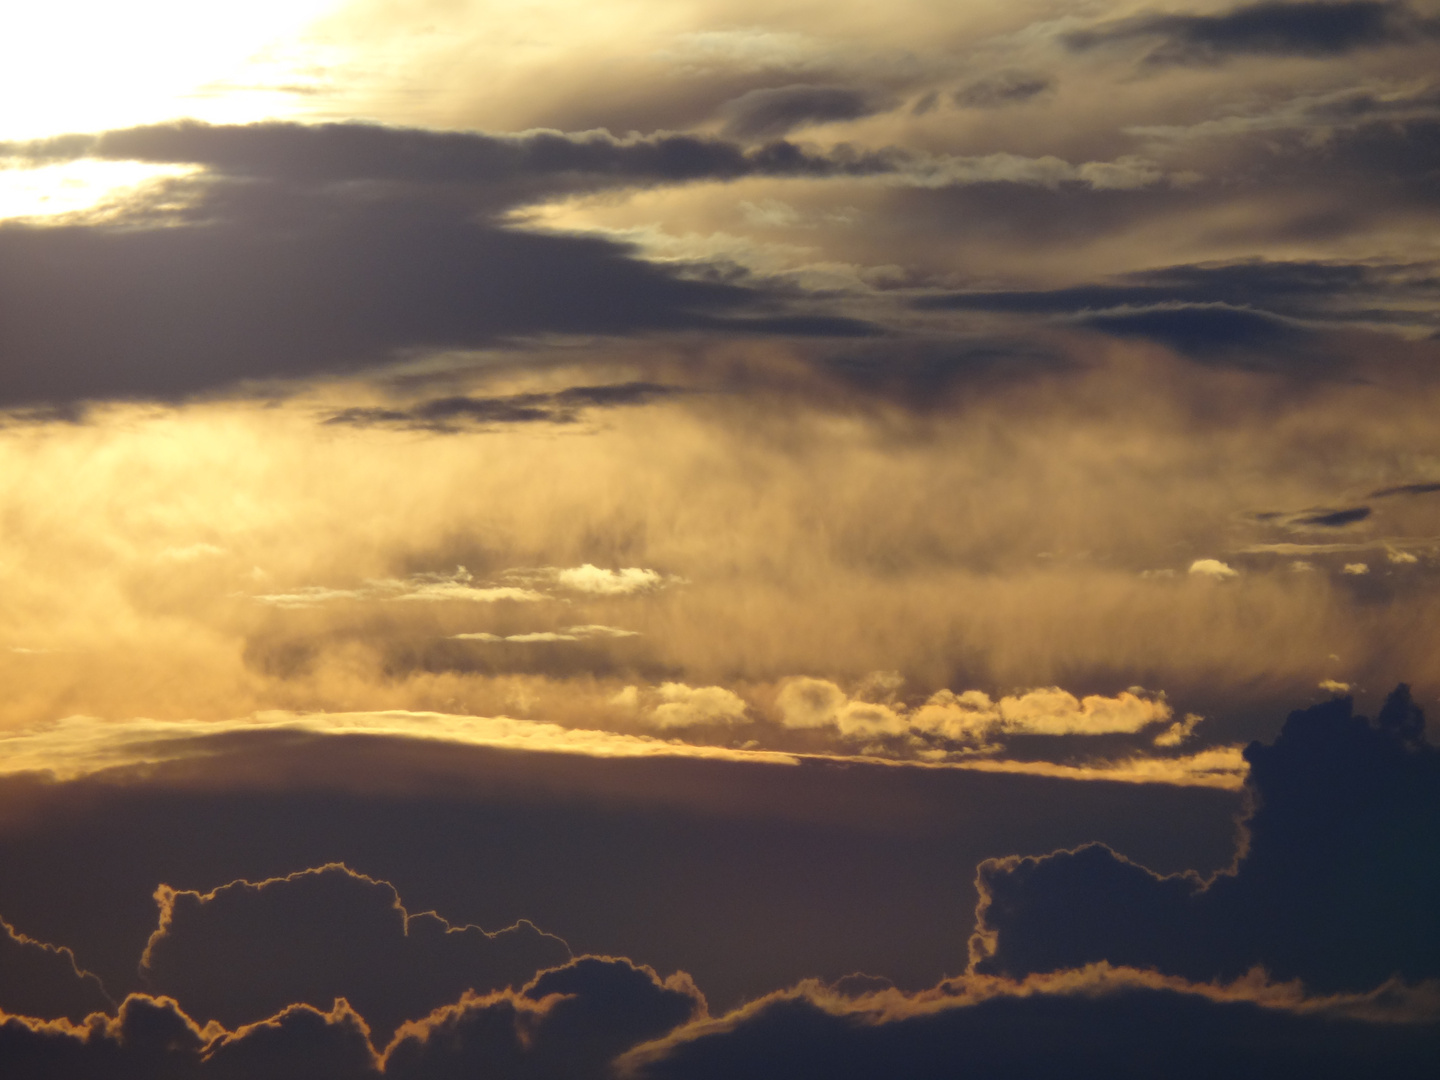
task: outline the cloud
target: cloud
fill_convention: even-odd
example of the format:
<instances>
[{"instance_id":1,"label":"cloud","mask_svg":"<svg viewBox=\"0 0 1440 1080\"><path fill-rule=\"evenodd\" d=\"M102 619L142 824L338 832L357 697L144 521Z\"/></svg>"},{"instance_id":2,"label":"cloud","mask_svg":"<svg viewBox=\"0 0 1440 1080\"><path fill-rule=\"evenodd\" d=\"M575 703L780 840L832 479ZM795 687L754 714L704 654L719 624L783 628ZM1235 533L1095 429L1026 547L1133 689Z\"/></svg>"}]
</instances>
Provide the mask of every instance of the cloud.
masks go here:
<instances>
[{"instance_id":1,"label":"cloud","mask_svg":"<svg viewBox=\"0 0 1440 1080\"><path fill-rule=\"evenodd\" d=\"M1392 984L1372 994L1310 997L1296 984L1274 984L1257 975L1227 984L1202 984L1104 964L1018 982L969 975L945 980L933 988L907 995L877 980L807 981L712 1019L684 973L665 979L625 959L585 957L542 975L518 992L468 996L404 1028L382 1055L371 1050L365 1021L342 999L325 1012L300 1004L232 1032L213 1024L201 1029L173 1000L136 994L126 999L113 1019L96 1013L82 1024L0 1015L0 1060L79 1080L165 1076L185 1080L320 1076L343 1080L424 1080L480 1074L506 1080L612 1077L789 1077L815 1074L859 1080L904 1066L918 1080L955 1075L958 1069L1027 1077L1048 1075L1059 1052L1077 1077L1142 1074L1161 1066L1167 1075L1200 1076L1251 1068L1337 1079L1376 1067L1401 1080L1425 1076L1440 1041L1434 992Z\"/></svg>"},{"instance_id":2,"label":"cloud","mask_svg":"<svg viewBox=\"0 0 1440 1080\"><path fill-rule=\"evenodd\" d=\"M1208 578L1217 581L1221 581L1237 577L1239 572L1222 561L1211 558L1193 560L1187 572L1192 576Z\"/></svg>"},{"instance_id":3,"label":"cloud","mask_svg":"<svg viewBox=\"0 0 1440 1080\"><path fill-rule=\"evenodd\" d=\"M911 722L915 727L957 740L980 741L998 734L1050 735L1092 735L1137 732L1148 726L1170 720L1172 710L1162 697L1127 691L1113 698L1091 695L1082 700L1057 687L1033 690L994 702L982 691L967 691L958 695L948 690L939 691L914 712Z\"/></svg>"},{"instance_id":4,"label":"cloud","mask_svg":"<svg viewBox=\"0 0 1440 1080\"><path fill-rule=\"evenodd\" d=\"M953 99L956 104L968 108L990 109L1026 102L1054 88L1055 80L1050 76L1020 71L1006 71L973 81L954 92Z\"/></svg>"},{"instance_id":5,"label":"cloud","mask_svg":"<svg viewBox=\"0 0 1440 1080\"><path fill-rule=\"evenodd\" d=\"M451 924L432 912L410 914L392 885L334 864L259 882L236 881L206 893L160 886L155 894L160 910L159 927L152 935L141 961L141 972L156 991L181 1001L188 1012L233 1029L262 1020L296 1003L323 1008L343 997L363 1015L381 1044L406 1020L420 1018L469 989L481 993L527 982L539 970L568 962L571 953L564 942L526 922L495 932Z\"/></svg>"},{"instance_id":6,"label":"cloud","mask_svg":"<svg viewBox=\"0 0 1440 1080\"><path fill-rule=\"evenodd\" d=\"M378 1077L381 1063L371 1044L371 1028L343 997L326 1012L304 1004L291 1004L275 1015L212 1039L205 1047L198 1072L200 1076L244 1080L254 1077L326 1077L335 1080L373 1080Z\"/></svg>"},{"instance_id":7,"label":"cloud","mask_svg":"<svg viewBox=\"0 0 1440 1080\"><path fill-rule=\"evenodd\" d=\"M631 567L613 570L598 567L588 563L578 567L559 570L555 576L558 586L574 591L609 596L631 594L652 589L661 583L663 577L656 571L638 567Z\"/></svg>"},{"instance_id":8,"label":"cloud","mask_svg":"<svg viewBox=\"0 0 1440 1080\"><path fill-rule=\"evenodd\" d=\"M571 387L555 392L536 392L497 397L454 396L432 399L404 408L378 407L351 407L335 412L324 423L359 427L393 427L441 432L457 432L500 423L575 423L586 409L637 405L680 392L679 388L639 381L627 383Z\"/></svg>"},{"instance_id":9,"label":"cloud","mask_svg":"<svg viewBox=\"0 0 1440 1080\"><path fill-rule=\"evenodd\" d=\"M30 1075L61 1075L79 1080L139 1080L146 1076L168 1075L187 1079L196 1075L201 1052L213 1032L205 1032L179 1009L173 1000L131 995L122 1003L114 1019L96 1012L78 1026L62 1020L46 1022L0 1014L0 1060L14 1061L34 1071Z\"/></svg>"},{"instance_id":10,"label":"cloud","mask_svg":"<svg viewBox=\"0 0 1440 1080\"><path fill-rule=\"evenodd\" d=\"M1274 986L1257 977L1223 986L1189 983L1138 970L1098 965L1015 982L971 977L946 980L931 990L909 995L891 989L852 996L815 980L764 998L724 1016L694 1023L624 1055L617 1064L620 1075L631 1078L705 1080L742 1076L763 1080L804 1075L857 1080L902 1071L916 1080L932 1080L959 1075L1038 1077L1051 1076L1061 1060L1067 1075L1085 1078L1154 1075L1203 1077L1253 1069L1263 1074L1343 1078L1378 1067L1388 1075L1421 1078L1440 1041L1433 1000L1412 991L1417 1008L1410 1023L1366 1023L1342 1019L1350 1008L1363 1015L1370 1001L1364 998L1307 999L1296 986Z\"/></svg>"},{"instance_id":11,"label":"cloud","mask_svg":"<svg viewBox=\"0 0 1440 1080\"><path fill-rule=\"evenodd\" d=\"M1114 760L1093 760L1078 764L1059 763L1050 761L979 757L947 763L947 767L973 771L1054 778L1059 779L1145 785L1152 784L1236 791L1243 789L1248 766L1238 747L1216 747L1187 755L1158 757L1137 752ZM1161 747L1175 744L1159 742L1158 737L1154 744Z\"/></svg>"},{"instance_id":12,"label":"cloud","mask_svg":"<svg viewBox=\"0 0 1440 1080\"><path fill-rule=\"evenodd\" d=\"M303 185L365 180L427 185L464 184L495 188L505 200L528 201L547 189L558 192L652 183L677 183L702 179L731 179L751 175L824 175L831 172L866 173L890 168L883 157L816 155L793 144L772 142L751 150L722 139L671 133L618 138L605 131L571 133L543 130L506 134L437 131L362 123L303 124L271 121L239 125L213 125L192 121L180 121L86 135L66 135L25 143L0 144L0 156L39 164L83 158L204 166L218 174L240 178L269 178ZM783 113L787 90L756 92L775 96ZM793 107L804 113L803 93L796 95ZM823 109L820 98L810 108Z\"/></svg>"},{"instance_id":13,"label":"cloud","mask_svg":"<svg viewBox=\"0 0 1440 1080\"><path fill-rule=\"evenodd\" d=\"M960 742L980 743L996 735L1093 735L1137 732L1148 726L1170 720L1171 709L1162 697L1127 691L1113 698L1093 695L1080 699L1058 687L1032 690L993 701L985 692L939 690L911 712L902 705L853 700L837 685L826 680L802 677L784 681L774 701L785 726L802 729L833 726L846 735L901 734L913 729Z\"/></svg>"},{"instance_id":14,"label":"cloud","mask_svg":"<svg viewBox=\"0 0 1440 1080\"><path fill-rule=\"evenodd\" d=\"M0 1010L14 1014L53 1018L63 1017L77 1022L92 1012L109 1010L115 1006L98 977L80 967L71 949L39 942L19 932L0 919Z\"/></svg>"},{"instance_id":15,"label":"cloud","mask_svg":"<svg viewBox=\"0 0 1440 1080\"><path fill-rule=\"evenodd\" d=\"M1388 699L1373 723L1353 714L1350 698L1339 698L1290 715L1274 745L1252 744L1245 750L1253 809L1246 823L1248 836L1234 869L1205 881L1193 873L1159 876L1098 844L1035 858L1011 857L982 863L976 935L972 939L972 967L979 972L1014 976L1081 966L1101 960L1201 979L1234 978L1258 964L1280 979L1300 978L1320 991L1369 990L1394 975L1411 981L1440 978L1440 936L1430 915L1440 900L1434 868L1434 838L1440 828L1440 754L1423 739L1424 717L1402 684Z\"/></svg>"},{"instance_id":16,"label":"cloud","mask_svg":"<svg viewBox=\"0 0 1440 1080\"><path fill-rule=\"evenodd\" d=\"M583 957L538 975L521 989L486 995L466 993L456 1002L404 1026L382 1055L373 1050L367 1021L342 997L325 1010L294 1003L259 1021L229 1030L214 1022L201 1028L171 997L129 995L112 1018L96 1012L79 1023L41 1020L0 1012L0 1062L20 1076L65 1076L69 1080L137 1080L161 1076L184 1080L250 1080L255 1077L325 1077L334 1080L378 1080L379 1076L424 1080L478 1073L501 1080L540 1080L547 1077L599 1080L610 1075L607 1065L620 1052L706 1014L705 1000L683 972L662 981L651 968L608 957Z\"/></svg>"},{"instance_id":17,"label":"cloud","mask_svg":"<svg viewBox=\"0 0 1440 1080\"><path fill-rule=\"evenodd\" d=\"M596 624L568 626L561 631L544 631L513 634L503 636L485 632L462 633L449 635L450 640L524 643L578 641L594 638L622 638L639 636L638 632Z\"/></svg>"},{"instance_id":18,"label":"cloud","mask_svg":"<svg viewBox=\"0 0 1440 1080\"><path fill-rule=\"evenodd\" d=\"M925 310L985 311L1067 317L1111 333L1152 337L1194 357L1214 357L1231 348L1301 346L1319 327L1351 324L1370 327L1390 325L1399 330L1426 324L1435 293L1434 266L1428 262L1374 264L1325 261L1247 259L1243 261L1176 265L1130 272L1108 281L1097 281L1050 289L936 293L916 299L917 306Z\"/></svg>"},{"instance_id":19,"label":"cloud","mask_svg":"<svg viewBox=\"0 0 1440 1080\"><path fill-rule=\"evenodd\" d=\"M472 210L405 191L363 194L351 187L300 191L277 183L216 181L190 188L193 199L177 220L149 221L142 212L115 225L10 226L0 232L0 273L7 282L0 340L13 362L0 405L59 403L101 398L178 398L251 380L303 380L322 373L357 372L416 351L479 348L534 335L579 334L625 335L641 330L721 330L731 318L739 335L851 335L877 332L874 325L846 316L794 310L793 299L761 285L702 279L675 266L643 261L632 248L600 238L516 231L476 219ZM451 401L430 408L441 416L520 420L586 404L586 394L537 405ZM413 423L392 411L345 414L351 423Z\"/></svg>"},{"instance_id":20,"label":"cloud","mask_svg":"<svg viewBox=\"0 0 1440 1080\"><path fill-rule=\"evenodd\" d=\"M579 757L366 733L323 739L300 730L230 730L177 756L67 782L32 775L0 778L0 889L10 920L71 946L116 996L141 988L136 963L156 924L155 883L203 890L237 875L253 881L332 857L395 882L409 911L432 907L451 921L495 929L525 917L577 946L691 972L712 1001L727 1006L815 973L833 979L857 969L884 973L906 988L925 986L962 967L977 862L996 851L1045 851L1096 838L1167 868L1221 866L1230 859L1236 798L1230 791L1173 785L1076 782L1039 775L1003 775L817 758L776 769L755 752L728 759ZM903 907L907 918L876 924L876 910ZM796 921L796 910L828 913Z\"/></svg>"},{"instance_id":21,"label":"cloud","mask_svg":"<svg viewBox=\"0 0 1440 1080\"><path fill-rule=\"evenodd\" d=\"M1371 516L1372 509L1363 506L1333 511L1323 511L1305 515L1297 518L1294 524L1304 526L1316 526L1324 528L1337 528L1363 521Z\"/></svg>"},{"instance_id":22,"label":"cloud","mask_svg":"<svg viewBox=\"0 0 1440 1080\"><path fill-rule=\"evenodd\" d=\"M505 601L533 604L550 598L536 590L508 584L476 585L474 576L462 565L452 573L421 572L404 579L382 579L368 581L356 588L338 589L325 586L304 586L281 593L257 594L252 598L261 603L285 609L302 609L338 601L435 602L472 602L489 604Z\"/></svg>"},{"instance_id":23,"label":"cloud","mask_svg":"<svg viewBox=\"0 0 1440 1080\"><path fill-rule=\"evenodd\" d=\"M1421 482L1382 488L1371 492L1369 497L1376 498L1393 497L1399 495L1412 496L1440 492L1440 482Z\"/></svg>"},{"instance_id":24,"label":"cloud","mask_svg":"<svg viewBox=\"0 0 1440 1080\"><path fill-rule=\"evenodd\" d=\"M405 1025L385 1054L385 1076L423 1080L437 1076L488 1075L504 1080L563 1076L580 1080L607 1078L609 1061L629 1047L656 1038L706 1012L705 1000L683 972L662 981L651 968L637 966L625 958L583 957L566 966L541 974L515 995L467 996L421 1021Z\"/></svg>"},{"instance_id":25,"label":"cloud","mask_svg":"<svg viewBox=\"0 0 1440 1080\"><path fill-rule=\"evenodd\" d=\"M1241 55L1322 57L1343 55L1360 49L1417 42L1437 35L1435 20L1418 17L1406 4L1377 0L1265 0L1216 15L1146 14L1101 24L1092 29L1067 33L1062 40L1073 50L1082 51L1123 41L1159 39L1146 55L1147 64L1215 64Z\"/></svg>"},{"instance_id":26,"label":"cloud","mask_svg":"<svg viewBox=\"0 0 1440 1080\"><path fill-rule=\"evenodd\" d=\"M751 90L724 105L720 112L727 117L726 133L742 139L771 139L783 136L799 127L858 119L894 108L897 103L893 98L865 90L836 86L797 85Z\"/></svg>"},{"instance_id":27,"label":"cloud","mask_svg":"<svg viewBox=\"0 0 1440 1080\"><path fill-rule=\"evenodd\" d=\"M511 718L400 711L356 713L286 713L278 711L230 721L162 721L143 719L109 722L74 716L28 732L3 737L5 753L0 774L44 771L68 779L107 769L202 757L222 748L234 737L286 734L316 737L366 735L479 747L489 747L605 758L662 757L732 760L779 765L798 766L800 758L789 752L688 744L654 737Z\"/></svg>"},{"instance_id":28,"label":"cloud","mask_svg":"<svg viewBox=\"0 0 1440 1080\"><path fill-rule=\"evenodd\" d=\"M737 694L720 686L692 687L675 681L661 684L657 692L661 702L649 710L648 720L660 728L682 728L708 724L730 724L746 720L747 702Z\"/></svg>"},{"instance_id":29,"label":"cloud","mask_svg":"<svg viewBox=\"0 0 1440 1080\"><path fill-rule=\"evenodd\" d=\"M1297 351L1311 342L1311 335L1307 329L1264 313L1221 305L1188 305L1184 306L1162 306L1136 311L1125 311L1087 316L1081 320L1086 325L1116 336L1145 338L1162 343L1182 354L1199 360L1222 359L1238 351L1250 354L1262 351L1284 353Z\"/></svg>"}]
</instances>

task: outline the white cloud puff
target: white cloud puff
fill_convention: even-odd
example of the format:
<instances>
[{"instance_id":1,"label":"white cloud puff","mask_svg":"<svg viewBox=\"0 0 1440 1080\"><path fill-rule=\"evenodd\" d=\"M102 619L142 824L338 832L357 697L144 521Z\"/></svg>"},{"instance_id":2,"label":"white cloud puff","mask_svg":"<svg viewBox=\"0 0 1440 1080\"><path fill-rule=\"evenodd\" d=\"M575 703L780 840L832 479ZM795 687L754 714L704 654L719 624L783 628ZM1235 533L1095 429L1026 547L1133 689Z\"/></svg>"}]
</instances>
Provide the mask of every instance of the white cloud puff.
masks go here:
<instances>
[{"instance_id":1,"label":"white cloud puff","mask_svg":"<svg viewBox=\"0 0 1440 1080\"><path fill-rule=\"evenodd\" d=\"M979 744L999 734L1064 735L1130 734L1172 719L1172 710L1163 697L1135 688L1111 697L1092 695L1080 698L1057 687L1035 689L995 701L982 691L972 690L957 693L947 689L936 692L923 705L908 711L902 706L852 700L835 682L804 677L787 680L775 699L784 726L795 728L835 727L844 735L895 735L913 733L939 736L952 741ZM1186 720L1175 744L1188 735L1200 718Z\"/></svg>"},{"instance_id":2,"label":"white cloud puff","mask_svg":"<svg viewBox=\"0 0 1440 1080\"><path fill-rule=\"evenodd\" d=\"M637 567L609 570L588 563L579 567L558 570L555 581L562 587L574 591L609 596L630 594L656 587L662 582L662 577L657 571Z\"/></svg>"},{"instance_id":3,"label":"white cloud puff","mask_svg":"<svg viewBox=\"0 0 1440 1080\"><path fill-rule=\"evenodd\" d=\"M657 689L662 702L650 711L649 720L659 728L689 727L702 724L731 723L742 721L746 718L747 703L738 694L719 686L693 687L677 682L666 682Z\"/></svg>"},{"instance_id":4,"label":"white cloud puff","mask_svg":"<svg viewBox=\"0 0 1440 1080\"><path fill-rule=\"evenodd\" d=\"M1192 562L1188 570L1189 575L1209 578L1216 581L1230 579L1238 576L1238 572L1227 564L1219 560L1211 558L1202 558Z\"/></svg>"}]
</instances>

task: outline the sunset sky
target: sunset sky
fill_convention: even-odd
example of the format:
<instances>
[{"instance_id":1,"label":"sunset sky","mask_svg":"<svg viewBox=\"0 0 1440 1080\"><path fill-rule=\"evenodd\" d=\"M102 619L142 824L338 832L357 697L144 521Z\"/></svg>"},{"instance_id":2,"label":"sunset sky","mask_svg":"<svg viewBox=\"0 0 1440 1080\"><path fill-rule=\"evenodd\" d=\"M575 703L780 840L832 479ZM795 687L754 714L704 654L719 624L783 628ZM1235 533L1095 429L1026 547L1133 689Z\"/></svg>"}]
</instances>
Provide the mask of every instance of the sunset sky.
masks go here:
<instances>
[{"instance_id":1,"label":"sunset sky","mask_svg":"<svg viewBox=\"0 0 1440 1080\"><path fill-rule=\"evenodd\" d=\"M1427 1076L1440 1050L1440 759L1423 728L1440 701L1440 9L1437 0L750 2L746 0L254 0L241 6L141 1L32 6L5 13L0 130L0 1072L19 1077L856 1077Z\"/></svg>"}]
</instances>

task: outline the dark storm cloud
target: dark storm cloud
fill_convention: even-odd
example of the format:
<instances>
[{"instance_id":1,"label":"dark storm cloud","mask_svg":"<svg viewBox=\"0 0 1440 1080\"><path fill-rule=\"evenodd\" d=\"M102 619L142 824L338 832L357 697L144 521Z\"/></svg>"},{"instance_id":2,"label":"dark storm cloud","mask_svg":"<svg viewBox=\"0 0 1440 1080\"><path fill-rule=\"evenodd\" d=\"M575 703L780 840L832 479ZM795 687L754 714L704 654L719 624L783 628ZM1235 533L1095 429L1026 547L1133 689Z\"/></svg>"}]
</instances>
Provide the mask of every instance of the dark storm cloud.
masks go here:
<instances>
[{"instance_id":1,"label":"dark storm cloud","mask_svg":"<svg viewBox=\"0 0 1440 1080\"><path fill-rule=\"evenodd\" d=\"M993 987L978 1000L966 1000L959 985L919 999L895 998L848 1002L815 986L779 995L713 1023L696 1025L620 1059L620 1075L649 1080L788 1080L795 1077L859 1080L891 1075L913 1080L949 1080L954 1077L1050 1078L1059 1075L1087 1080L1156 1077L1202 1080L1224 1075L1297 1076L1343 1080L1370 1074L1411 1078L1428 1077L1440 1045L1440 1025L1373 1024L1324 1016L1299 1015L1245 1001L1225 1001L1184 988L1145 987L1139 979L1106 978L1100 972L1090 985Z\"/></svg>"},{"instance_id":2,"label":"dark storm cloud","mask_svg":"<svg viewBox=\"0 0 1440 1080\"><path fill-rule=\"evenodd\" d=\"M503 135L396 128L364 123L298 124L272 121L242 125L213 125L192 121L179 121L86 135L68 135L22 143L0 144L0 157L10 156L40 164L85 158L201 165L226 176L277 179L308 184L358 180L509 187L533 197L537 188L519 186L551 180L556 190L768 176L871 175L895 170L897 154L840 149L821 155L781 140L749 148L727 140L680 134L659 134L621 139L603 131L572 133L540 131ZM869 99L858 92L799 87L755 93L780 95L770 111L784 115L790 89L816 91L808 109L802 94L787 106L795 122L772 132L760 115L746 137L777 135L807 116L820 120L827 100L834 120L846 111L837 95L857 94L852 111Z\"/></svg>"},{"instance_id":3,"label":"dark storm cloud","mask_svg":"<svg viewBox=\"0 0 1440 1080\"><path fill-rule=\"evenodd\" d=\"M70 949L32 940L0 919L0 1009L12 1013L50 1018L63 1017L78 1021L91 1012L110 1010L114 1005L97 976L79 968Z\"/></svg>"},{"instance_id":4,"label":"dark storm cloud","mask_svg":"<svg viewBox=\"0 0 1440 1080\"><path fill-rule=\"evenodd\" d=\"M527 982L538 970L565 963L571 956L565 943L525 922L491 934L475 926L453 926L433 913L408 914L392 886L334 865L255 884L239 881L206 894L163 887L156 894L161 906L161 927L150 940L141 970L155 991L178 999L190 1014L234 1028L263 1019L294 1003L327 1008L335 998L344 997L364 1016L381 1045L403 1021L420 1018L468 990L481 993Z\"/></svg>"},{"instance_id":5,"label":"dark storm cloud","mask_svg":"<svg viewBox=\"0 0 1440 1080\"><path fill-rule=\"evenodd\" d=\"M437 431L453 431L465 426L499 423L573 423L584 409L637 405L680 392L680 388L642 381L632 381L627 383L570 387L554 393L529 393L496 397L453 396L428 400L404 409L354 407L336 412L325 423L355 426L392 426Z\"/></svg>"},{"instance_id":6,"label":"dark storm cloud","mask_svg":"<svg viewBox=\"0 0 1440 1080\"><path fill-rule=\"evenodd\" d=\"M1081 51L1118 42L1159 39L1145 57L1149 64L1215 64L1238 55L1333 57L1365 48L1414 42L1434 37L1440 27L1435 20L1420 18L1404 4L1374 0L1301 0L1297 2L1266 2L1238 7L1219 15L1146 14L1101 24L1093 29L1066 34L1063 40L1072 50Z\"/></svg>"},{"instance_id":7,"label":"dark storm cloud","mask_svg":"<svg viewBox=\"0 0 1440 1080\"><path fill-rule=\"evenodd\" d=\"M720 111L727 119L725 133L743 139L778 139L797 127L857 119L891 110L898 104L893 98L868 91L846 87L801 85L752 90L727 103Z\"/></svg>"},{"instance_id":8,"label":"dark storm cloud","mask_svg":"<svg viewBox=\"0 0 1440 1080\"><path fill-rule=\"evenodd\" d=\"M1319 989L1370 989L1395 974L1411 980L1440 977L1440 857L1440 752L1423 740L1424 717L1403 686L1390 696L1373 723L1353 714L1348 697L1291 714L1273 746L1253 743L1246 750L1255 809L1248 821L1248 846L1233 872L1216 876L1207 886L1195 875L1160 877L1099 845L1037 858L1010 858L981 864L977 971L1015 976L1100 961L1153 968L1193 978L1235 977L1257 964L1278 978L1300 978Z\"/></svg>"},{"instance_id":9,"label":"dark storm cloud","mask_svg":"<svg viewBox=\"0 0 1440 1080\"><path fill-rule=\"evenodd\" d=\"M961 107L987 109L1022 103L1054 88L1055 82L1048 76L1018 71L1008 71L977 80L955 91L953 101Z\"/></svg>"},{"instance_id":10,"label":"dark storm cloud","mask_svg":"<svg viewBox=\"0 0 1440 1080\"><path fill-rule=\"evenodd\" d=\"M467 213L404 197L370 199L240 184L209 189L188 223L157 228L68 226L0 228L0 352L4 357L3 405L106 397L177 397L249 379L301 377L379 364L403 349L477 346L540 333L630 334L650 330L704 330L750 334L856 334L874 329L859 320L791 313L762 287L691 279L679 271L639 260L627 246L599 239L522 233L475 222Z\"/></svg>"}]
</instances>

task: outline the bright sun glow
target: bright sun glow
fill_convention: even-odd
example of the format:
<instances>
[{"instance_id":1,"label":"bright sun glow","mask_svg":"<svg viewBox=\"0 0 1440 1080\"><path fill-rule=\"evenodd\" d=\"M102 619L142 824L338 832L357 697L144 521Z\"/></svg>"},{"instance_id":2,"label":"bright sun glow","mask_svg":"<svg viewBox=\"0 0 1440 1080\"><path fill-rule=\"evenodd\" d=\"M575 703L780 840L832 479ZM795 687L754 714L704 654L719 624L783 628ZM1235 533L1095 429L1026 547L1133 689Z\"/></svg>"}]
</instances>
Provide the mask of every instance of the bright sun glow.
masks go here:
<instances>
[{"instance_id":1,"label":"bright sun glow","mask_svg":"<svg viewBox=\"0 0 1440 1080\"><path fill-rule=\"evenodd\" d=\"M0 165L0 221L56 218L98 208L108 201L119 200L148 184L169 177L176 177L196 173L199 167L140 163L80 160L31 169Z\"/></svg>"},{"instance_id":2,"label":"bright sun glow","mask_svg":"<svg viewBox=\"0 0 1440 1080\"><path fill-rule=\"evenodd\" d=\"M123 5L95 1L8 6L5 17L6 57L0 68L0 99L8 103L0 118L0 140L19 140L66 132L90 132L186 116L221 122L287 113L294 83L302 82L285 62L305 26L339 6L340 0L253 0L243 5L198 4L184 0L139 0Z\"/></svg>"}]
</instances>

